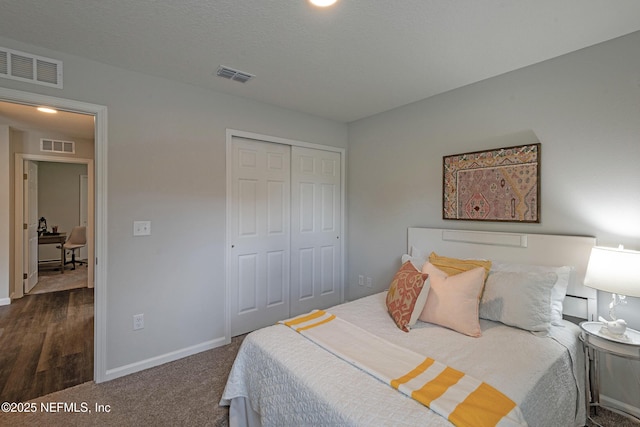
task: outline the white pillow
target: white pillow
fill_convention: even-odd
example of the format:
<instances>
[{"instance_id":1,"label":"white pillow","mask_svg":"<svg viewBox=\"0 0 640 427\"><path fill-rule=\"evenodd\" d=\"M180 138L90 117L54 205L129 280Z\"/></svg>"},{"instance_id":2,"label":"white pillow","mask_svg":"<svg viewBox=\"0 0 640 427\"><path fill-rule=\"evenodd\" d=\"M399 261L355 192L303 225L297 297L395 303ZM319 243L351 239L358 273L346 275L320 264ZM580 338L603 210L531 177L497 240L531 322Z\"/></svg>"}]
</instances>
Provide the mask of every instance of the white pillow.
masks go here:
<instances>
[{"instance_id":1,"label":"white pillow","mask_svg":"<svg viewBox=\"0 0 640 427\"><path fill-rule=\"evenodd\" d=\"M428 277L423 284L423 288L416 301L414 311L407 326L412 328L416 323L422 311L427 299L430 286L430 281ZM427 261L428 255L424 254L419 250L412 246L410 249L411 254L406 254L402 255L401 259L402 265L409 260L418 272L422 271L423 266Z\"/></svg>"},{"instance_id":2,"label":"white pillow","mask_svg":"<svg viewBox=\"0 0 640 427\"><path fill-rule=\"evenodd\" d=\"M418 249L413 246L411 246L410 250L410 254L406 254L402 255L402 261L403 265L406 261L410 261L418 271L421 271L423 266L427 262L428 255L422 252Z\"/></svg>"},{"instance_id":3,"label":"white pillow","mask_svg":"<svg viewBox=\"0 0 640 427\"><path fill-rule=\"evenodd\" d=\"M479 318L496 321L533 332L548 332L551 326L552 316L551 312L552 300L552 290L558 278L557 274L553 272L523 272L491 271L486 282L479 309Z\"/></svg>"},{"instance_id":4,"label":"white pillow","mask_svg":"<svg viewBox=\"0 0 640 427\"><path fill-rule=\"evenodd\" d=\"M521 272L530 272L541 273L552 272L557 275L557 280L552 290L551 299L551 324L555 326L562 326L563 312L563 302L565 298L571 274L573 267L567 266L562 266L558 267L534 265L516 264L503 263L494 261L491 268L492 271Z\"/></svg>"}]
</instances>

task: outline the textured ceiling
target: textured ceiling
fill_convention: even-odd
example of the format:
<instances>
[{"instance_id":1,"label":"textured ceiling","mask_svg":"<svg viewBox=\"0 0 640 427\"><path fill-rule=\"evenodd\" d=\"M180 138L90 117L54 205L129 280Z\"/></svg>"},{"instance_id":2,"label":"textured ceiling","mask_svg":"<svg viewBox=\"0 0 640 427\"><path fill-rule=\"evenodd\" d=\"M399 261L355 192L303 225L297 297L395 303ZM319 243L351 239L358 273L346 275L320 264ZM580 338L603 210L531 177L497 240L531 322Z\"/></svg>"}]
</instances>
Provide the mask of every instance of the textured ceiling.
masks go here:
<instances>
[{"instance_id":1,"label":"textured ceiling","mask_svg":"<svg viewBox=\"0 0 640 427\"><path fill-rule=\"evenodd\" d=\"M349 122L640 30L640 0L341 0L331 9L318 9L301 0L3 0L0 7L0 36L88 58L124 68L188 83L344 122ZM257 75L255 79L243 84L216 77L214 72L220 64Z\"/></svg>"}]
</instances>

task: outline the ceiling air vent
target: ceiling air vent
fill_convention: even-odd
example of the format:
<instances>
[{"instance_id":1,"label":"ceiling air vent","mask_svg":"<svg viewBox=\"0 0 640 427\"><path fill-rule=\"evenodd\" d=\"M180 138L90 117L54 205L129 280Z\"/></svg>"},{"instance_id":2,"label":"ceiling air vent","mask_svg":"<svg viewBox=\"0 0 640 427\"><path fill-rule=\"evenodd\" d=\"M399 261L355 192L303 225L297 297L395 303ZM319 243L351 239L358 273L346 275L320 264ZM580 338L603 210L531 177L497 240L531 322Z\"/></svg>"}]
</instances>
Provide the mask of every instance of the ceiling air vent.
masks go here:
<instances>
[{"instance_id":1,"label":"ceiling air vent","mask_svg":"<svg viewBox=\"0 0 640 427\"><path fill-rule=\"evenodd\" d=\"M75 142L71 141L67 141L48 139L43 138L41 141L41 151L45 152L62 153L71 154L75 154Z\"/></svg>"},{"instance_id":2,"label":"ceiling air vent","mask_svg":"<svg viewBox=\"0 0 640 427\"><path fill-rule=\"evenodd\" d=\"M16 80L29 82L42 85L62 88L62 61L34 55L28 53L0 47L0 77Z\"/></svg>"},{"instance_id":3,"label":"ceiling air vent","mask_svg":"<svg viewBox=\"0 0 640 427\"><path fill-rule=\"evenodd\" d=\"M244 72L227 67L223 66L219 66L215 75L225 78L243 83L245 83L254 77L254 75Z\"/></svg>"}]
</instances>

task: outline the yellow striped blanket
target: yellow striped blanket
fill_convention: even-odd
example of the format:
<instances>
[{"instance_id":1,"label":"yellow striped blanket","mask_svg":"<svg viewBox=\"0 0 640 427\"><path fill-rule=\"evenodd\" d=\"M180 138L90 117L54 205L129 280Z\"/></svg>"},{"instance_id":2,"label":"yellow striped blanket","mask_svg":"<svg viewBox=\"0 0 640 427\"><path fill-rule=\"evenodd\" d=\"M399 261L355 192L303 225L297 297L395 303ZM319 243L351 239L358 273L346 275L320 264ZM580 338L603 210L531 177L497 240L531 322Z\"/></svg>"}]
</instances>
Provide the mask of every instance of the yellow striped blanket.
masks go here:
<instances>
[{"instance_id":1,"label":"yellow striped blanket","mask_svg":"<svg viewBox=\"0 0 640 427\"><path fill-rule=\"evenodd\" d=\"M278 322L295 330L323 348L382 381L431 409L457 426L481 427L486 426L523 426L527 425L518 406L512 400L491 386L434 360L420 355L400 346L393 344L323 310L315 310L310 313Z\"/></svg>"}]
</instances>

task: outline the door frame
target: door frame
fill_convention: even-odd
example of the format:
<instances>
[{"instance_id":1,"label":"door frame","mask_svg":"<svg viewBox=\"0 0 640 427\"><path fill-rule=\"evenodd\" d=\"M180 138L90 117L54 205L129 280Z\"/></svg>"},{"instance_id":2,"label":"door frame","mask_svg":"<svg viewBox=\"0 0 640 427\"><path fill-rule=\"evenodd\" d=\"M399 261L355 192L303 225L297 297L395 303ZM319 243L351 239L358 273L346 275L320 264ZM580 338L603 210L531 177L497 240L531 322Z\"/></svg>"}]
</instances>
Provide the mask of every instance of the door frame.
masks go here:
<instances>
[{"instance_id":1,"label":"door frame","mask_svg":"<svg viewBox=\"0 0 640 427\"><path fill-rule=\"evenodd\" d=\"M95 119L94 158L95 190L94 196L95 204L95 219L94 236L95 240L94 301L94 382L100 383L106 380L106 347L107 271L107 174L107 158L108 148L107 127L107 107L105 106L10 89L0 87L0 100L8 102L31 105L45 105L62 110L93 115Z\"/></svg>"},{"instance_id":2,"label":"door frame","mask_svg":"<svg viewBox=\"0 0 640 427\"><path fill-rule=\"evenodd\" d=\"M346 152L344 148L300 141L250 132L227 128L226 133L226 209L225 262L225 292L224 296L225 304L225 340L228 344L231 340L231 310L230 303L231 285L230 280L231 274L230 270L231 244L233 237L230 229L227 225L231 223L232 210L231 206L232 198L232 167L233 161L232 154L232 140L236 137L281 144L340 153L341 159L341 213L342 217L340 231L342 237L340 242L341 252L341 268L340 275L341 283L340 298L342 303L345 299L346 245Z\"/></svg>"},{"instance_id":3,"label":"door frame","mask_svg":"<svg viewBox=\"0 0 640 427\"><path fill-rule=\"evenodd\" d=\"M24 182L21 178L24 173L24 160L40 162L75 164L83 164L87 166L88 186L87 209L88 214L87 237L87 243L88 257L87 261L88 273L88 288L94 288L95 279L94 246L95 242L94 227L94 182L94 163L93 159L78 158L31 154L16 153L14 170L15 174L14 203L15 212L14 229L14 269L15 275L13 293L12 298L20 298L24 296L24 286L18 286L18 283L22 283L22 279L24 267L23 258L25 242L22 227L22 223L19 219L24 217Z\"/></svg>"}]
</instances>

